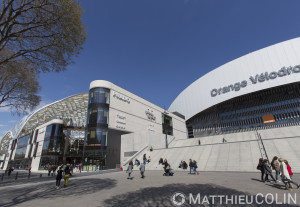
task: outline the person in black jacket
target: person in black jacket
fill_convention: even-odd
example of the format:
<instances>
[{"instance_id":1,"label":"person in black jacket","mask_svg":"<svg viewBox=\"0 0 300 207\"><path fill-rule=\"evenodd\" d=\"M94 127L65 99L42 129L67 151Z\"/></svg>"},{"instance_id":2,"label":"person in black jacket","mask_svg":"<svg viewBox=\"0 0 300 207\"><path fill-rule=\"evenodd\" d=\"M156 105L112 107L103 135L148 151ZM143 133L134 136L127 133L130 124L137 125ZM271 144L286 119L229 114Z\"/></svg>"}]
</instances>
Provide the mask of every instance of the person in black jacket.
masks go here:
<instances>
[{"instance_id":1,"label":"person in black jacket","mask_svg":"<svg viewBox=\"0 0 300 207\"><path fill-rule=\"evenodd\" d=\"M56 182L56 188L59 189L60 185L60 180L61 182L63 172L62 167L59 167L58 171L57 169Z\"/></svg>"},{"instance_id":2,"label":"person in black jacket","mask_svg":"<svg viewBox=\"0 0 300 207\"><path fill-rule=\"evenodd\" d=\"M188 174L192 174L192 171L194 171L194 164L192 159L189 160L190 173Z\"/></svg>"},{"instance_id":3,"label":"person in black jacket","mask_svg":"<svg viewBox=\"0 0 300 207\"><path fill-rule=\"evenodd\" d=\"M265 177L264 182L268 181L268 176L270 175L273 180L274 181L276 182L275 178L273 177L271 167L267 159L266 158L263 162L263 171L265 175Z\"/></svg>"},{"instance_id":4,"label":"person in black jacket","mask_svg":"<svg viewBox=\"0 0 300 207\"><path fill-rule=\"evenodd\" d=\"M261 158L260 157L259 162L257 166L257 170L260 170L261 172L261 181L263 182L264 181L264 177L263 164L263 158Z\"/></svg>"}]
</instances>

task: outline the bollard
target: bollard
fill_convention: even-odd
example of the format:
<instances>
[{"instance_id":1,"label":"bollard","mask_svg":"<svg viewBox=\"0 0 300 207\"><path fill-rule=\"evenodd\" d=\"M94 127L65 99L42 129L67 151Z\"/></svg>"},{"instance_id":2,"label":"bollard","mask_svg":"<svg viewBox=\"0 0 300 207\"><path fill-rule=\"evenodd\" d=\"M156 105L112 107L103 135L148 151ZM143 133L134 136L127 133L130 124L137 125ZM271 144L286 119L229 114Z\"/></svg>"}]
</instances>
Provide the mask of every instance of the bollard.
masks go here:
<instances>
[{"instance_id":1,"label":"bollard","mask_svg":"<svg viewBox=\"0 0 300 207\"><path fill-rule=\"evenodd\" d=\"M40 174L40 178L42 178L42 174Z\"/></svg>"},{"instance_id":2,"label":"bollard","mask_svg":"<svg viewBox=\"0 0 300 207\"><path fill-rule=\"evenodd\" d=\"M18 173L17 171L15 178L16 181L18 177Z\"/></svg>"},{"instance_id":3,"label":"bollard","mask_svg":"<svg viewBox=\"0 0 300 207\"><path fill-rule=\"evenodd\" d=\"M1 177L1 181L3 181L5 173L3 173Z\"/></svg>"}]
</instances>

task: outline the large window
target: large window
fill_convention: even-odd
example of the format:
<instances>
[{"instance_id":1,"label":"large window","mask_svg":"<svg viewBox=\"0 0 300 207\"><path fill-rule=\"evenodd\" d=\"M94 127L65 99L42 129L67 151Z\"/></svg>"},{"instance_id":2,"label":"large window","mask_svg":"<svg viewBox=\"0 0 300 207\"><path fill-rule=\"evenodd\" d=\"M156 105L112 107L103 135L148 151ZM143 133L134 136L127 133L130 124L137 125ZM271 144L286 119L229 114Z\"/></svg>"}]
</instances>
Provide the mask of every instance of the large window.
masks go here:
<instances>
[{"instance_id":1,"label":"large window","mask_svg":"<svg viewBox=\"0 0 300 207\"><path fill-rule=\"evenodd\" d=\"M19 138L17 144L17 148L19 148L26 147L28 143L29 136L26 136Z\"/></svg>"},{"instance_id":2,"label":"large window","mask_svg":"<svg viewBox=\"0 0 300 207\"><path fill-rule=\"evenodd\" d=\"M94 130L89 130L87 134L87 145L102 146L106 146L107 142L107 130L105 129L92 129Z\"/></svg>"},{"instance_id":3,"label":"large window","mask_svg":"<svg viewBox=\"0 0 300 207\"><path fill-rule=\"evenodd\" d=\"M59 124L53 124L48 126L47 126L45 135L45 139L52 137L54 137L61 136L62 134L63 129L63 125Z\"/></svg>"},{"instance_id":4,"label":"large window","mask_svg":"<svg viewBox=\"0 0 300 207\"><path fill-rule=\"evenodd\" d=\"M90 90L89 95L89 104L94 103L104 103L109 104L110 91L109 89L101 88L94 88Z\"/></svg>"},{"instance_id":5,"label":"large window","mask_svg":"<svg viewBox=\"0 0 300 207\"><path fill-rule=\"evenodd\" d=\"M18 148L16 151L15 155L14 160L20 159L24 159L25 157L25 155L27 147L22 147L24 148Z\"/></svg>"},{"instance_id":6,"label":"large window","mask_svg":"<svg viewBox=\"0 0 300 207\"><path fill-rule=\"evenodd\" d=\"M17 146L16 153L15 152L14 160L21 159L25 158L25 152L26 154L27 147L29 136L25 136L20 138L19 138L17 142Z\"/></svg>"},{"instance_id":7,"label":"large window","mask_svg":"<svg viewBox=\"0 0 300 207\"><path fill-rule=\"evenodd\" d=\"M103 124L108 124L108 120L109 110L105 108L96 108L94 109L89 109L88 116L88 124L96 124L94 123Z\"/></svg>"}]
</instances>

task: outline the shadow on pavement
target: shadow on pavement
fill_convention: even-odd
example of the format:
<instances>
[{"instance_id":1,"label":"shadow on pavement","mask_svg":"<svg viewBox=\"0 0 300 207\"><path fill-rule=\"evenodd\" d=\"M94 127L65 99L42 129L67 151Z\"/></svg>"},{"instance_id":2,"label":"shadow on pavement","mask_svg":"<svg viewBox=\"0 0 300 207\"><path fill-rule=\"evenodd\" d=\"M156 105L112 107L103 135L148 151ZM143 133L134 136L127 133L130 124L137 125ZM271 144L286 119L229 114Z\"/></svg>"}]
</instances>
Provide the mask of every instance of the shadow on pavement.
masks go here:
<instances>
[{"instance_id":1,"label":"shadow on pavement","mask_svg":"<svg viewBox=\"0 0 300 207\"><path fill-rule=\"evenodd\" d=\"M74 196L84 196L85 194L94 193L103 190L114 188L116 185L116 181L111 179L82 179L74 180L70 179L67 188L56 189L55 184L55 180L51 183L46 183L23 188L18 190L9 188L6 190L2 190L0 197L0 207L10 207L28 201L41 198L52 199L63 197ZM63 178L61 181L61 187L63 187Z\"/></svg>"},{"instance_id":2,"label":"shadow on pavement","mask_svg":"<svg viewBox=\"0 0 300 207\"><path fill-rule=\"evenodd\" d=\"M170 184L161 187L157 187L145 188L138 191L131 192L124 194L115 196L110 199L104 200L104 206L115 207L129 206L131 207L162 206L171 207L176 205L171 201L174 193L178 193L182 192L185 196L185 203L177 206L249 206L253 207L266 206L293 206L291 205L280 205L276 204L276 200L274 200L272 204L270 200L267 200L267 204L263 198L260 196L257 197L258 203L256 203L256 197L249 194L231 189L218 186L211 184L194 184L190 185L180 184ZM226 203L226 197L222 197L222 202L220 202L220 198L214 198L214 204L213 202L213 198L209 197L211 195L222 195L226 196L227 195L230 200L233 196L245 195L244 200L245 205L239 205L239 201L235 202L235 197L233 197L233 200ZM189 202L189 194L192 193L196 204ZM182 197L178 196L174 198L176 202L182 201ZM200 204L196 199L198 193L200 193ZM206 197L208 202L206 202L204 197ZM248 199L246 204L246 195ZM254 200L251 203L251 197ZM237 200L239 199L237 196Z\"/></svg>"}]
</instances>

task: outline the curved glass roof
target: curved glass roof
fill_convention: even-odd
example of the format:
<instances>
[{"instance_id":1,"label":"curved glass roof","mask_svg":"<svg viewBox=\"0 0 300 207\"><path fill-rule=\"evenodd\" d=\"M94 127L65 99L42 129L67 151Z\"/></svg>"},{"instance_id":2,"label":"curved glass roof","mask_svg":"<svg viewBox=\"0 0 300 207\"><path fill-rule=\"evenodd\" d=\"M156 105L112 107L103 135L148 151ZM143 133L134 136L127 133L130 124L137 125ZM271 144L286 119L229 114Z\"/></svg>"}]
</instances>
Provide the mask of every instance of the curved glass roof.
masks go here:
<instances>
[{"instance_id":1,"label":"curved glass roof","mask_svg":"<svg viewBox=\"0 0 300 207\"><path fill-rule=\"evenodd\" d=\"M89 96L88 92L75 95L60 100L47 105L29 114L20 120L3 138L8 137L14 139L29 133L37 127L53 119L62 119L66 125L69 125L81 127L85 127L86 123L87 110L88 104L88 96Z\"/></svg>"}]
</instances>

